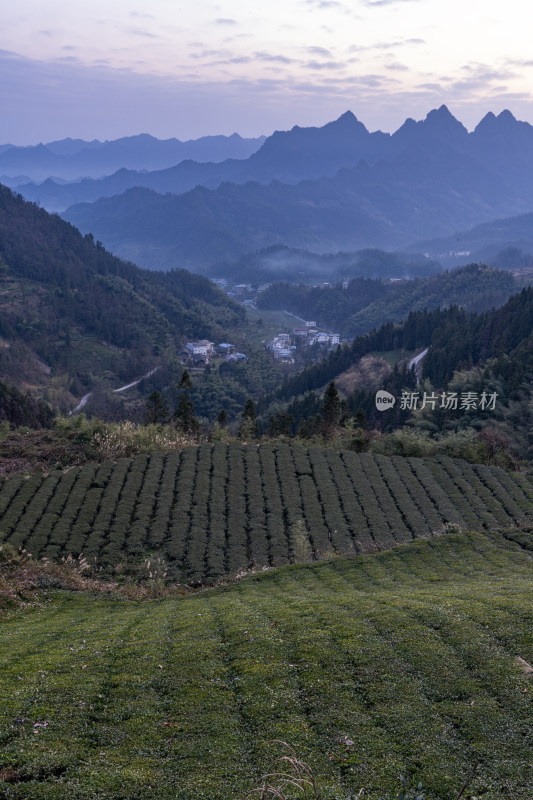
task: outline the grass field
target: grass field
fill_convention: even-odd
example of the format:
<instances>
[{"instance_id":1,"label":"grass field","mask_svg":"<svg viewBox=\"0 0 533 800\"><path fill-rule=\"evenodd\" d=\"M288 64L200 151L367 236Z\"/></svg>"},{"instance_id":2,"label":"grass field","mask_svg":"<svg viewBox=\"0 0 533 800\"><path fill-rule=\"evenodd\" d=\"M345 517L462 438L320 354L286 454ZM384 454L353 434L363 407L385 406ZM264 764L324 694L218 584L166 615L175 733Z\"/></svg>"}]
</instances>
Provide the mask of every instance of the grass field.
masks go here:
<instances>
[{"instance_id":1,"label":"grass field","mask_svg":"<svg viewBox=\"0 0 533 800\"><path fill-rule=\"evenodd\" d=\"M365 786L368 800L398 795L400 773L422 783L429 799L453 800L475 763L480 764L464 798L530 800L533 795L533 685L514 663L516 655L533 663L533 562L530 552L494 533L471 533L416 541L383 553L282 568L245 579L225 589L205 589L181 599L137 602L53 591L42 606L12 613L0 625L0 795L15 800L130 800L227 800L246 797L279 752L272 739L284 739L312 766L321 800L343 798Z\"/></svg>"},{"instance_id":2,"label":"grass field","mask_svg":"<svg viewBox=\"0 0 533 800\"><path fill-rule=\"evenodd\" d=\"M200 585L245 571L344 554L384 550L401 543L442 533L447 524L470 530L517 529L533 522L533 486L527 477L447 458L411 459L335 451L319 447L303 448L286 444L262 445L234 443L191 447L178 451L94 464L48 475L37 474L28 479L14 476L0 483L0 542L5 541L36 556L55 560L70 554L84 556L110 573L119 565L138 565L146 558L161 558L173 579Z\"/></svg>"}]
</instances>

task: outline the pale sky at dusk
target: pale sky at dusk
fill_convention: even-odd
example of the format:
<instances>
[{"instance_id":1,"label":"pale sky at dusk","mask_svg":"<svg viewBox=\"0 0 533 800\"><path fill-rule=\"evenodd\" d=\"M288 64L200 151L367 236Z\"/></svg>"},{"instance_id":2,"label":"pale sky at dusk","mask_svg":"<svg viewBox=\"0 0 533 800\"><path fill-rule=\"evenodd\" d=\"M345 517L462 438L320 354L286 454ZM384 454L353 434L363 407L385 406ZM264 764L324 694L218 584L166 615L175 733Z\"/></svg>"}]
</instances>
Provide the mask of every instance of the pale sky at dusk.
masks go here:
<instances>
[{"instance_id":1,"label":"pale sky at dusk","mask_svg":"<svg viewBox=\"0 0 533 800\"><path fill-rule=\"evenodd\" d=\"M371 130L394 131L407 117L424 118L429 110L444 103L470 129L488 112L508 108L519 118L533 123L533 55L530 50L533 8L523 0L353 0L274 0L268 2L157 0L19 0L0 6L0 143L29 144L68 136L101 139L146 132L161 137L195 138L205 134L238 132L247 137L299 125L321 125L349 109Z\"/></svg>"}]
</instances>

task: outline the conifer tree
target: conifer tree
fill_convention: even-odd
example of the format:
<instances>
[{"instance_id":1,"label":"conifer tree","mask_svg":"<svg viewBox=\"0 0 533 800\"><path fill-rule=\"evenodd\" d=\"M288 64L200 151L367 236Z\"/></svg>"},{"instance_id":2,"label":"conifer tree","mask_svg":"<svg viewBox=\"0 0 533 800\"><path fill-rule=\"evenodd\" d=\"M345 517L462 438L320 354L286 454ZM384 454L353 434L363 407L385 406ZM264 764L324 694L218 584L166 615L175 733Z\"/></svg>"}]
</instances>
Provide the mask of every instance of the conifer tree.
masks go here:
<instances>
[{"instance_id":1,"label":"conifer tree","mask_svg":"<svg viewBox=\"0 0 533 800\"><path fill-rule=\"evenodd\" d=\"M325 421L326 426L330 427L339 423L343 410L343 402L336 388L334 381L331 381L326 389L321 410Z\"/></svg>"},{"instance_id":2,"label":"conifer tree","mask_svg":"<svg viewBox=\"0 0 533 800\"><path fill-rule=\"evenodd\" d=\"M259 434L259 428L256 417L256 410L252 398L248 398L246 402L243 410L239 427L238 435L240 439L256 438Z\"/></svg>"},{"instance_id":3,"label":"conifer tree","mask_svg":"<svg viewBox=\"0 0 533 800\"><path fill-rule=\"evenodd\" d=\"M191 398L192 382L188 371L185 369L178 384L178 394L177 405L173 415L173 422L176 428L187 435L197 436L200 432L200 424L194 413L194 405Z\"/></svg>"},{"instance_id":4,"label":"conifer tree","mask_svg":"<svg viewBox=\"0 0 533 800\"><path fill-rule=\"evenodd\" d=\"M154 390L147 399L145 407L144 420L144 425L155 424L163 424L169 421L169 412L168 405L162 394L158 390Z\"/></svg>"}]
</instances>

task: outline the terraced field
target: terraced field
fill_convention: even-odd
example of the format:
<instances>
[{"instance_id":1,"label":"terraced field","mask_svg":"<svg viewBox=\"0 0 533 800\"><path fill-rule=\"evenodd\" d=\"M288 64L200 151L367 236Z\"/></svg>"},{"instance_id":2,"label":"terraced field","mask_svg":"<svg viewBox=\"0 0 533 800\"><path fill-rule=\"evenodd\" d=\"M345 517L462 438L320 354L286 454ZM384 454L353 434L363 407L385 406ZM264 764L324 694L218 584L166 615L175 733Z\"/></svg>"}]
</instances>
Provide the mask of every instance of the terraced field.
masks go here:
<instances>
[{"instance_id":1,"label":"terraced field","mask_svg":"<svg viewBox=\"0 0 533 800\"><path fill-rule=\"evenodd\" d=\"M172 577L194 584L205 584L255 568L323 558L335 554L373 552L418 538L442 533L448 523L464 529L479 530L520 527L533 522L533 486L526 477L446 458L420 459L364 455L325 449L231 443L191 447L186 450L103 463L29 478L13 477L0 484L0 539L40 557L55 559L70 554L83 556L109 571L124 561L137 562L151 555L163 558Z\"/></svg>"},{"instance_id":2,"label":"terraced field","mask_svg":"<svg viewBox=\"0 0 533 800\"><path fill-rule=\"evenodd\" d=\"M400 773L423 785L428 800L454 800L476 763L476 775L463 797L467 800L530 800L533 795L533 684L515 663L516 655L533 664L533 563L530 553L496 533L447 535L403 545L389 552L282 568L247 578L228 588L203 589L182 599L138 602L55 592L42 607L16 612L0 624L0 797L18 800L243 800L281 751L272 739L287 740L313 768L320 800L342 800L366 787L365 800L398 797Z\"/></svg>"}]
</instances>

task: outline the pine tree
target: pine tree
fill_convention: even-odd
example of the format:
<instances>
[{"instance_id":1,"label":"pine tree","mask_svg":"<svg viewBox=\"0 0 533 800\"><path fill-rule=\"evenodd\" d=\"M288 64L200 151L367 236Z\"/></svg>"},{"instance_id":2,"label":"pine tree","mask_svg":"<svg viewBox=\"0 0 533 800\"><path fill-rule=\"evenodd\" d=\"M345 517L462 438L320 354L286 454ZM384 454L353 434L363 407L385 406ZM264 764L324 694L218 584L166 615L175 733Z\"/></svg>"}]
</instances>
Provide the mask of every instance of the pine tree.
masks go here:
<instances>
[{"instance_id":1,"label":"pine tree","mask_svg":"<svg viewBox=\"0 0 533 800\"><path fill-rule=\"evenodd\" d=\"M256 438L259 434L259 428L256 417L256 410L252 398L248 398L246 402L243 410L239 427L238 435L240 439Z\"/></svg>"},{"instance_id":2,"label":"pine tree","mask_svg":"<svg viewBox=\"0 0 533 800\"><path fill-rule=\"evenodd\" d=\"M355 420L356 427L365 430L369 427L368 426L366 415L364 409L360 408L356 411Z\"/></svg>"},{"instance_id":3,"label":"pine tree","mask_svg":"<svg viewBox=\"0 0 533 800\"><path fill-rule=\"evenodd\" d=\"M291 433L291 426L294 422L294 417L290 414L281 412L274 415L271 415L269 419L269 425L267 431L267 436L274 437L280 435L284 435L289 436Z\"/></svg>"},{"instance_id":4,"label":"pine tree","mask_svg":"<svg viewBox=\"0 0 533 800\"><path fill-rule=\"evenodd\" d=\"M187 435L198 436L200 429L200 424L194 413L194 405L190 393L192 389L192 383L188 371L185 369L178 384L178 396L177 405L173 415L173 422L177 429Z\"/></svg>"},{"instance_id":5,"label":"pine tree","mask_svg":"<svg viewBox=\"0 0 533 800\"><path fill-rule=\"evenodd\" d=\"M168 405L162 394L158 390L154 390L147 399L145 408L144 419L144 425L155 424L163 424L169 422L169 412Z\"/></svg>"},{"instance_id":6,"label":"pine tree","mask_svg":"<svg viewBox=\"0 0 533 800\"><path fill-rule=\"evenodd\" d=\"M336 388L334 381L331 381L326 389L321 410L325 421L326 426L330 427L339 423L343 410L343 402Z\"/></svg>"}]
</instances>

